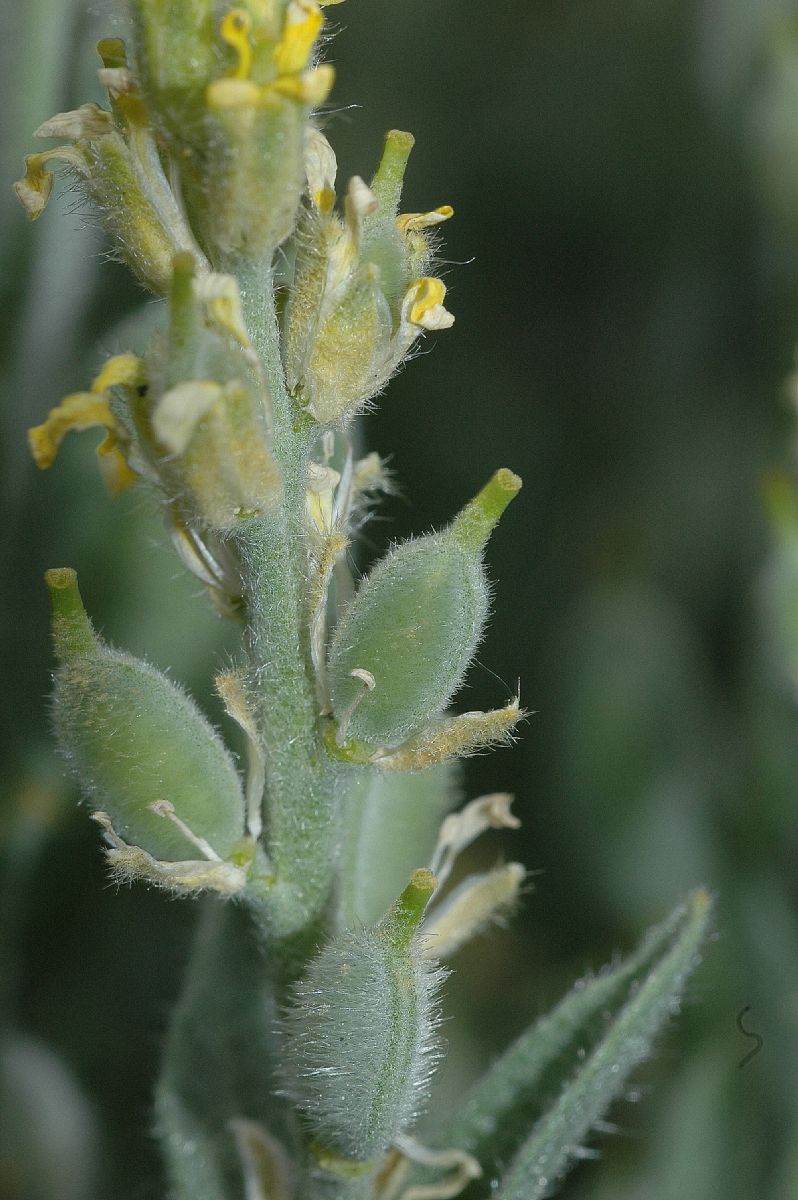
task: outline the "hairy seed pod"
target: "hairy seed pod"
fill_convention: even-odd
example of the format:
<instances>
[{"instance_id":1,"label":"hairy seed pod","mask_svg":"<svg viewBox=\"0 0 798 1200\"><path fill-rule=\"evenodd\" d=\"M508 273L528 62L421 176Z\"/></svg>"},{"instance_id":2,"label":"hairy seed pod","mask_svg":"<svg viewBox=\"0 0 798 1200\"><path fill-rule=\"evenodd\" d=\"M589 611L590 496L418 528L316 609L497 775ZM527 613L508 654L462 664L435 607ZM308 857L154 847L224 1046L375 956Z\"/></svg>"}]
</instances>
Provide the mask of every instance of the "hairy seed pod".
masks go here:
<instances>
[{"instance_id":1,"label":"hairy seed pod","mask_svg":"<svg viewBox=\"0 0 798 1200\"><path fill-rule=\"evenodd\" d=\"M293 1074L287 1081L287 1092L309 1118L315 1138L322 1148L350 1159L368 1161L382 1152L417 1116L440 1052L435 1035L438 1019L437 994L444 972L423 958L423 942L415 932L436 881L429 871L419 869L387 915L374 927L350 929L332 939L309 965L306 975L294 988L291 1006L286 1018L287 1055Z\"/></svg>"},{"instance_id":2,"label":"hairy seed pod","mask_svg":"<svg viewBox=\"0 0 798 1200\"><path fill-rule=\"evenodd\" d=\"M500 469L446 530L398 545L379 563L361 585L337 628L331 647L329 673L333 711L339 723L339 739L350 738L375 746L397 746L443 710L461 684L482 633L488 611L488 587L482 563L482 549L504 509L520 489L521 481L510 470ZM364 679L368 680L369 692L364 692Z\"/></svg>"},{"instance_id":3,"label":"hairy seed pod","mask_svg":"<svg viewBox=\"0 0 798 1200\"><path fill-rule=\"evenodd\" d=\"M60 664L55 676L54 719L60 746L92 807L106 811L117 835L160 860L178 861L198 858L198 845L175 824L150 806L171 805L175 816L219 857L225 858L244 834L244 797L234 764L222 741L186 694L152 666L111 648L96 635L83 608L74 570L64 568L47 572L52 605L55 648Z\"/></svg>"}]
</instances>

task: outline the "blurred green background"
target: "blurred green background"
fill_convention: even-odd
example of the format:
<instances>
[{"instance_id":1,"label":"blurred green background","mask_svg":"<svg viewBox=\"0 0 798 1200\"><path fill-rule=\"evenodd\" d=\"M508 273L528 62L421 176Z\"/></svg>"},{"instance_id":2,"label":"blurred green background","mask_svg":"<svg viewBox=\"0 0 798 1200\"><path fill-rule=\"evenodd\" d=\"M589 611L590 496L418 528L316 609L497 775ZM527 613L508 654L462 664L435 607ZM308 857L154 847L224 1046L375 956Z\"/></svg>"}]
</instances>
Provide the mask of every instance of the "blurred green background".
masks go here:
<instances>
[{"instance_id":1,"label":"blurred green background","mask_svg":"<svg viewBox=\"0 0 798 1200\"><path fill-rule=\"evenodd\" d=\"M798 332L798 5L787 0L351 0L330 12L340 28L331 53L340 73L326 130L339 154L342 175L371 172L387 127L416 133L404 208L455 204L444 247L455 329L428 342L363 425L366 444L390 457L402 490L366 532L363 563L398 537L442 524L497 465L522 473L526 487L490 544L496 615L460 704L467 709L500 705L517 687L531 713L519 746L468 763L466 791L513 790L524 829L479 850L526 861L534 884L512 927L462 953L448 989L450 1055L435 1104L447 1106L473 1071L584 972L624 949L698 883L717 893L717 935L691 988L684 1013L639 1081L643 1104L617 1108L618 1135L594 1139L602 1158L576 1169L561 1194L574 1200L793 1200L798 1194L798 700L798 655L775 618L798 587L796 537L774 547L760 491L767 470L792 465L796 427L786 385ZM172 558L151 503L134 492L110 503L93 463L92 435L70 439L52 472L39 476L28 459L23 432L67 392L84 388L103 355L134 346L158 311L106 255L98 222L66 189L32 230L5 186L0 192L3 391L2 536L2 986L1 1200L153 1200L162 1193L149 1104L160 1044L186 956L193 909L150 892L108 888L95 834L50 749L47 704L51 663L41 574L50 565L75 565L89 610L109 639L173 671L221 722L208 682L236 641ZM92 41L119 28L110 1L32 0L0 8L3 173L10 184L41 120L99 94ZM764 1039L760 1054L739 1066L754 1044L736 1027L743 1020Z\"/></svg>"}]
</instances>

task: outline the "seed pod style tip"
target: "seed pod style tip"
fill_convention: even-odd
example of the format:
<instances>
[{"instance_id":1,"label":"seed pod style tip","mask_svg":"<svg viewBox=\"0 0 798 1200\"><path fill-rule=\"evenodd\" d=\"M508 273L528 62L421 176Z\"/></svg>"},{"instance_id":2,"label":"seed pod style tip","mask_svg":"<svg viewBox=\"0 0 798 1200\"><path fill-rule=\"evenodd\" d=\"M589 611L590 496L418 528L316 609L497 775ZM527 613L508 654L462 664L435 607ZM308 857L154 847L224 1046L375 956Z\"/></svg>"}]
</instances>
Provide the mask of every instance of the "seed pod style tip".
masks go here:
<instances>
[{"instance_id":1,"label":"seed pod style tip","mask_svg":"<svg viewBox=\"0 0 798 1200\"><path fill-rule=\"evenodd\" d=\"M56 653L60 659L85 653L91 649L94 639L93 629L84 609L78 585L77 574L71 567L49 569L45 574L45 580L49 591L52 616L52 627Z\"/></svg>"},{"instance_id":2,"label":"seed pod style tip","mask_svg":"<svg viewBox=\"0 0 798 1200\"><path fill-rule=\"evenodd\" d=\"M522 488L522 479L508 468L499 468L474 498L467 504L456 518L452 526L452 534L461 544L469 549L478 550L485 545L491 533L498 523L504 511Z\"/></svg>"},{"instance_id":3,"label":"seed pod style tip","mask_svg":"<svg viewBox=\"0 0 798 1200\"><path fill-rule=\"evenodd\" d=\"M436 888L436 880L434 875L428 868L421 868L413 872L407 885L379 925L390 941L398 948L406 948L417 930L429 902Z\"/></svg>"}]
</instances>

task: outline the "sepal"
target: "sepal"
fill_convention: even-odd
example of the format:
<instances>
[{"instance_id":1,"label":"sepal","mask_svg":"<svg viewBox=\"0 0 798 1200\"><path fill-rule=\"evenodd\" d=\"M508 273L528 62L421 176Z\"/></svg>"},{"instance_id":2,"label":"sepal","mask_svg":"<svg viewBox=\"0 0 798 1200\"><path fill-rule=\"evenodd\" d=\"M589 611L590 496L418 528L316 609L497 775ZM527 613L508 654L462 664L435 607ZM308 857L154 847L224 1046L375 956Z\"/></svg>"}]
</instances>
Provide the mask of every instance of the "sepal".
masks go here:
<instances>
[{"instance_id":1,"label":"sepal","mask_svg":"<svg viewBox=\"0 0 798 1200\"><path fill-rule=\"evenodd\" d=\"M144 850L128 844L116 834L107 813L97 811L91 815L101 829L107 845L106 856L113 878L120 883L145 882L165 889L182 896L195 895L201 892L211 891L228 898L238 895L246 888L249 871L235 862L207 858L181 861L160 861Z\"/></svg>"},{"instance_id":2,"label":"sepal","mask_svg":"<svg viewBox=\"0 0 798 1200\"><path fill-rule=\"evenodd\" d=\"M501 709L488 711L473 711L432 722L413 737L393 750L376 752L369 760L382 771L419 771L457 757L467 757L494 746L512 741L514 728L526 715L517 698Z\"/></svg>"}]
</instances>

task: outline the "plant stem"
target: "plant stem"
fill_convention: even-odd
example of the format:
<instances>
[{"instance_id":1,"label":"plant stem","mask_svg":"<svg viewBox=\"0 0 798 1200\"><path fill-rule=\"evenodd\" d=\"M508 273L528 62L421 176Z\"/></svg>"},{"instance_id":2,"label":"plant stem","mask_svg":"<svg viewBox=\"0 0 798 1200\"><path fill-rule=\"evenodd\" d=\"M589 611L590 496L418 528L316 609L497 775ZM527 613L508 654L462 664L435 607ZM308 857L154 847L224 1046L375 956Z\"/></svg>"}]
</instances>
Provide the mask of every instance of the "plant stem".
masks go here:
<instances>
[{"instance_id":1,"label":"plant stem","mask_svg":"<svg viewBox=\"0 0 798 1200\"><path fill-rule=\"evenodd\" d=\"M305 477L309 440L305 431L297 428L296 411L284 383L271 272L235 265L249 331L262 361L271 402L273 450L283 476L284 498L277 510L267 518L252 523L237 537L249 615L248 649L256 690L257 717L266 761L265 836L275 879L268 903L269 934L279 941L311 938L329 899L335 866L334 826L336 770L320 742L306 607Z\"/></svg>"}]
</instances>

